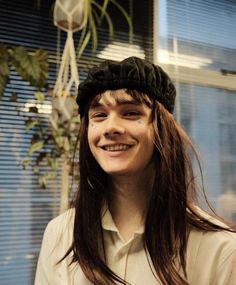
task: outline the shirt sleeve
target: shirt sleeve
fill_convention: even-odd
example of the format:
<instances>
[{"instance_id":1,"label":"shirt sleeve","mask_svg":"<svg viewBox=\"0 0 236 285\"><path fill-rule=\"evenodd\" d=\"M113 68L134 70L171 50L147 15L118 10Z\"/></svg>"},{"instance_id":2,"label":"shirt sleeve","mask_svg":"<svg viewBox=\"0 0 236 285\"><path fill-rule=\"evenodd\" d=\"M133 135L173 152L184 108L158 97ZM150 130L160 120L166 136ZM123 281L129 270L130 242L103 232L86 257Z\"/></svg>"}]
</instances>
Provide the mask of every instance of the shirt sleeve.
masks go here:
<instances>
[{"instance_id":1,"label":"shirt sleeve","mask_svg":"<svg viewBox=\"0 0 236 285\"><path fill-rule=\"evenodd\" d=\"M46 228L44 233L40 252L36 270L35 283L33 284L38 285L49 285L53 284L53 275L55 271L56 262L55 259L53 252L53 245L55 238L55 228L54 230L51 223L49 223Z\"/></svg>"}]
</instances>

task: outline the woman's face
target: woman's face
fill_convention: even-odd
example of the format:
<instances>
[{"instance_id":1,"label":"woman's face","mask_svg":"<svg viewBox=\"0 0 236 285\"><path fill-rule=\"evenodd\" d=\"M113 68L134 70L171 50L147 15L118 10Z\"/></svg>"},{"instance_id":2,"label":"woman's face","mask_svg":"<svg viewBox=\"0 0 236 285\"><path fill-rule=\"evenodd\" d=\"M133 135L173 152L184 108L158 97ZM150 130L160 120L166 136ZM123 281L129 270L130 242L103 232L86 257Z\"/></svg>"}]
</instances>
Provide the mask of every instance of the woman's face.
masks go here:
<instances>
[{"instance_id":1,"label":"woman's face","mask_svg":"<svg viewBox=\"0 0 236 285\"><path fill-rule=\"evenodd\" d=\"M138 102L134 99L122 89L114 91L108 91L104 92L98 102L92 103L89 112L88 139L91 152L103 170L110 175L133 175L145 171L149 165L152 159L154 149L153 138L153 127L150 119L151 113L151 109L144 104Z\"/></svg>"}]
</instances>

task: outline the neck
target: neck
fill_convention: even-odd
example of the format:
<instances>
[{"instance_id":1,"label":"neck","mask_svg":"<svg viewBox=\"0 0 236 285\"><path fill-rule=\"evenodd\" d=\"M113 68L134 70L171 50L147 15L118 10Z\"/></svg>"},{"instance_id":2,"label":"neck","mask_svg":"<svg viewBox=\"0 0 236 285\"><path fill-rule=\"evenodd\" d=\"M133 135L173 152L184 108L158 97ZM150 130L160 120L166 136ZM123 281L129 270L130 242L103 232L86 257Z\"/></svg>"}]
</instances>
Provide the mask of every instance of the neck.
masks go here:
<instances>
[{"instance_id":1,"label":"neck","mask_svg":"<svg viewBox=\"0 0 236 285\"><path fill-rule=\"evenodd\" d=\"M124 239L128 239L133 235L134 231L138 229L144 225L150 194L153 184L154 179L154 175L153 171L145 171L141 174L112 176L110 180L109 190L110 194L108 202L110 212L116 225Z\"/></svg>"}]
</instances>

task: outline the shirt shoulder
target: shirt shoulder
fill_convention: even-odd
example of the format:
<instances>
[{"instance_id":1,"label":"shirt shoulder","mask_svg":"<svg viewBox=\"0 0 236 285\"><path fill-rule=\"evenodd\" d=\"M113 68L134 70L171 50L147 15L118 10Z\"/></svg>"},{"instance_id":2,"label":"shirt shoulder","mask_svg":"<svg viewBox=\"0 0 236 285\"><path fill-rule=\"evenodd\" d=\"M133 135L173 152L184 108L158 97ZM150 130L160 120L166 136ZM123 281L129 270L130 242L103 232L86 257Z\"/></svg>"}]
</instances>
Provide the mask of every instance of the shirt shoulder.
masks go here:
<instances>
[{"instance_id":1,"label":"shirt shoulder","mask_svg":"<svg viewBox=\"0 0 236 285\"><path fill-rule=\"evenodd\" d=\"M53 231L53 233L58 234L59 234L65 230L67 230L73 227L74 220L75 214L75 210L76 209L72 208L70 209L56 217L49 222L45 230L45 232L49 231Z\"/></svg>"},{"instance_id":2,"label":"shirt shoulder","mask_svg":"<svg viewBox=\"0 0 236 285\"><path fill-rule=\"evenodd\" d=\"M40 253L37 266L35 281L35 285L48 284L67 284L67 279L70 278L70 272L67 268L69 263L68 259L63 260L63 262L58 263L65 255L72 243L74 218L75 213L74 209L71 209L51 220L48 224L44 232ZM65 282L63 283L59 280L64 280Z\"/></svg>"},{"instance_id":3,"label":"shirt shoulder","mask_svg":"<svg viewBox=\"0 0 236 285\"><path fill-rule=\"evenodd\" d=\"M189 244L190 248L196 247L196 250L199 255L199 250L207 250L208 253L212 252L217 252L218 255L220 253L218 252L223 252L227 255L227 252L236 251L236 233L224 230L220 231L203 231L195 229L193 229L190 233L189 240Z\"/></svg>"},{"instance_id":4,"label":"shirt shoulder","mask_svg":"<svg viewBox=\"0 0 236 285\"><path fill-rule=\"evenodd\" d=\"M64 241L66 240L71 242L72 238L74 222L75 211L74 209L70 209L56 217L49 222L45 229L43 240L46 242L49 240L51 245L53 244L56 245L59 241L61 245L64 239Z\"/></svg>"},{"instance_id":5,"label":"shirt shoulder","mask_svg":"<svg viewBox=\"0 0 236 285\"><path fill-rule=\"evenodd\" d=\"M213 231L206 231L195 229L191 229L189 237L187 251L187 263L189 267L188 271L190 272L190 284L204 284L226 285L236 284L229 279L235 280L236 276L235 268L236 256L236 233L227 230ZM217 219L212 217L209 215L209 220L214 223L222 226L227 228L227 225ZM207 214L204 215L207 217Z\"/></svg>"},{"instance_id":6,"label":"shirt shoulder","mask_svg":"<svg viewBox=\"0 0 236 285\"><path fill-rule=\"evenodd\" d=\"M220 230L213 231L205 230L207 231L192 228L190 232L188 245L190 252L195 252L196 256L199 256L202 251L206 259L212 256L219 256L220 253L226 256L232 252L236 251L236 233L231 230L230 227L220 220L210 215L204 211L198 208L198 213L205 219L206 219L212 223L220 226L224 229ZM206 255L205 253L209 253Z\"/></svg>"}]
</instances>

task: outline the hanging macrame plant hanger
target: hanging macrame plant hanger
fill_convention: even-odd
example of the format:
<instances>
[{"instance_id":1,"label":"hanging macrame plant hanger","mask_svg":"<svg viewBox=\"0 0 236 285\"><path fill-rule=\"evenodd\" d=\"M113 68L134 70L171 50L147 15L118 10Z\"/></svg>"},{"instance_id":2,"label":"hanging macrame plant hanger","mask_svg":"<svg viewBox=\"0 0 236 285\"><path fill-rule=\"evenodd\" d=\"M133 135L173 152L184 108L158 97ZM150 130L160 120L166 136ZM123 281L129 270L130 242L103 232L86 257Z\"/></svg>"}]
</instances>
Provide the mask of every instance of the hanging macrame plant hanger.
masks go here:
<instances>
[{"instance_id":1,"label":"hanging macrame plant hanger","mask_svg":"<svg viewBox=\"0 0 236 285\"><path fill-rule=\"evenodd\" d=\"M73 33L82 29L86 22L85 11L87 6L85 0L56 0L54 11L54 24L60 29L67 32L67 38L61 60L58 74L53 92L54 100L53 105L60 111L60 118L57 112L53 111L50 119L53 129L57 130L62 119L65 120L70 120L73 114L73 109L68 108L68 100L72 94L73 86L77 92L79 81L79 77L77 68L75 48L73 38ZM68 208L69 192L69 177L70 165L66 156L63 157L62 172L61 197L60 198L60 212L64 212Z\"/></svg>"},{"instance_id":2,"label":"hanging macrame plant hanger","mask_svg":"<svg viewBox=\"0 0 236 285\"><path fill-rule=\"evenodd\" d=\"M73 84L76 91L79 84L79 77L77 68L75 48L74 46L73 33L78 31L82 29L86 23L84 15L86 7L86 1L82 0L57 0L55 4L54 13L54 24L59 28L67 32L67 38L65 44L64 50L62 56L59 70L54 88L53 93L58 99L59 107L66 119L70 119L71 115L68 111L65 104L66 98L71 95Z\"/></svg>"}]
</instances>

